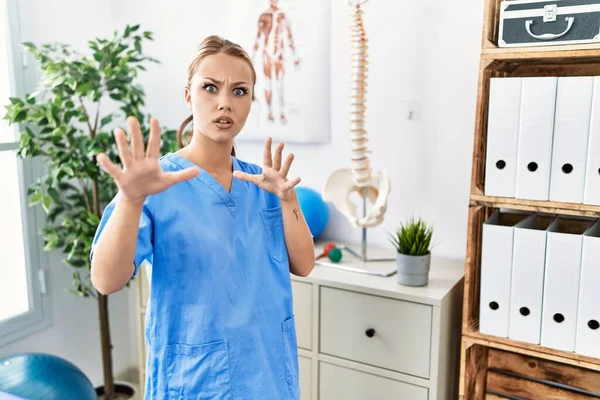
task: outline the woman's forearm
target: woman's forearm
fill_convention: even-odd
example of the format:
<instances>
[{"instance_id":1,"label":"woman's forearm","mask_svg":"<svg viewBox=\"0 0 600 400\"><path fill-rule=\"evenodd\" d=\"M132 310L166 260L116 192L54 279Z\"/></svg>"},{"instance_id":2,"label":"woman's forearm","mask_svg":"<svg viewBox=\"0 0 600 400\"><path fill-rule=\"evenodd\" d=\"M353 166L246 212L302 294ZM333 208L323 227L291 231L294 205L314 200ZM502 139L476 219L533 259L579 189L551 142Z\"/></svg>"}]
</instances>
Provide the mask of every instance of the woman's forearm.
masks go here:
<instances>
[{"instance_id":1,"label":"woman's forearm","mask_svg":"<svg viewBox=\"0 0 600 400\"><path fill-rule=\"evenodd\" d=\"M310 230L306 222L300 207L295 190L292 189L292 193L287 200L281 202L283 218L284 234L289 257L290 267L290 272L299 276L308 276L313 269L315 262L314 245Z\"/></svg>"},{"instance_id":2,"label":"woman's forearm","mask_svg":"<svg viewBox=\"0 0 600 400\"><path fill-rule=\"evenodd\" d=\"M139 223L143 204L131 203L123 198L119 198L111 216L99 237L94 250L91 268L91 280L96 290L105 295L121 290L132 277L134 270L134 260L139 229Z\"/></svg>"}]
</instances>

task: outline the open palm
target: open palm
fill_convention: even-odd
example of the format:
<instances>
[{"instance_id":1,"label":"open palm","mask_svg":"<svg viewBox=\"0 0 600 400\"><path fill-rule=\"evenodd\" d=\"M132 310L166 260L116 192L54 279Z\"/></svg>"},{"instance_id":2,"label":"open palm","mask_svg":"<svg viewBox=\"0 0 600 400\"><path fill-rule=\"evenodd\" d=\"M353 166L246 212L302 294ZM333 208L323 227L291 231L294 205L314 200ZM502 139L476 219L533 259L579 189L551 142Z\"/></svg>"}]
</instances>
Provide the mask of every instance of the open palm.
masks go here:
<instances>
[{"instance_id":1,"label":"open palm","mask_svg":"<svg viewBox=\"0 0 600 400\"><path fill-rule=\"evenodd\" d=\"M179 182L190 179L197 175L199 171L195 167L175 172L164 172L160 166L158 159L160 151L160 139L161 131L158 120L151 118L150 133L146 151L144 151L144 144L139 123L135 117L129 117L127 121L130 132L130 149L127 142L125 132L121 129L115 130L115 138L123 168L121 169L111 161L105 153L98 154L97 159L100 166L112 177L122 196L133 202L143 202L148 195L158 193Z\"/></svg>"},{"instance_id":2,"label":"open palm","mask_svg":"<svg viewBox=\"0 0 600 400\"><path fill-rule=\"evenodd\" d=\"M294 156L291 152L282 164L282 154L284 145L281 142L276 148L274 157L271 150L272 143L272 139L268 138L265 143L265 147L263 155L263 168L261 174L250 174L240 171L234 171L233 176L239 179L254 183L262 189L275 194L284 202L290 198L292 189L302 180L298 177L288 180L287 178Z\"/></svg>"}]
</instances>

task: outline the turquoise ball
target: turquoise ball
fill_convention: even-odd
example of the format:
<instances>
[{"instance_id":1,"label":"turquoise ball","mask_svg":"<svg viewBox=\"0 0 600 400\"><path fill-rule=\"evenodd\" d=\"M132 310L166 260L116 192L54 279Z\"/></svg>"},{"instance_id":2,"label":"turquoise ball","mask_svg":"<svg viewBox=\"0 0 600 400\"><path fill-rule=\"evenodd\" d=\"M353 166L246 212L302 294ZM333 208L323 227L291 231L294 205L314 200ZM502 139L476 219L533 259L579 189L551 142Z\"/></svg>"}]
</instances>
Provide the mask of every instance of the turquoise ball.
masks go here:
<instances>
[{"instance_id":1,"label":"turquoise ball","mask_svg":"<svg viewBox=\"0 0 600 400\"><path fill-rule=\"evenodd\" d=\"M301 209L310 231L314 238L316 238L320 236L326 228L329 216L329 211L327 205L323 200L320 194L316 191L307 187L296 187L297 198Z\"/></svg>"}]
</instances>

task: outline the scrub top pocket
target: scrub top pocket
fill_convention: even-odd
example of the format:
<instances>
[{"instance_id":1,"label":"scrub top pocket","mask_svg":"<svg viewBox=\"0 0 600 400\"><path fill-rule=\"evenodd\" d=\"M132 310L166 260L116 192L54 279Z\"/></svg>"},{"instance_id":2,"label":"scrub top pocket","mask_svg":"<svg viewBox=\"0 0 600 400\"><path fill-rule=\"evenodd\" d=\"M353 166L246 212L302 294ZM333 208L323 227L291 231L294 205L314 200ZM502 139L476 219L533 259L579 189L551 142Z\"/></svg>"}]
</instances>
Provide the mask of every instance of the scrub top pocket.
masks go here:
<instances>
[{"instance_id":1,"label":"scrub top pocket","mask_svg":"<svg viewBox=\"0 0 600 400\"><path fill-rule=\"evenodd\" d=\"M226 341L218 341L200 345L173 344L167 346L166 352L168 400L186 400L231 399L228 347Z\"/></svg>"},{"instance_id":2,"label":"scrub top pocket","mask_svg":"<svg viewBox=\"0 0 600 400\"><path fill-rule=\"evenodd\" d=\"M288 262L288 257L287 248L285 242L284 231L281 206L273 208L265 209L261 210L261 217L268 236L270 254L273 259L278 262Z\"/></svg>"},{"instance_id":3,"label":"scrub top pocket","mask_svg":"<svg viewBox=\"0 0 600 400\"><path fill-rule=\"evenodd\" d=\"M282 323L283 343L284 346L283 353L285 357L285 364L286 380L289 385L296 386L298 382L299 369L297 351L297 341L295 327L295 319L293 315Z\"/></svg>"}]
</instances>

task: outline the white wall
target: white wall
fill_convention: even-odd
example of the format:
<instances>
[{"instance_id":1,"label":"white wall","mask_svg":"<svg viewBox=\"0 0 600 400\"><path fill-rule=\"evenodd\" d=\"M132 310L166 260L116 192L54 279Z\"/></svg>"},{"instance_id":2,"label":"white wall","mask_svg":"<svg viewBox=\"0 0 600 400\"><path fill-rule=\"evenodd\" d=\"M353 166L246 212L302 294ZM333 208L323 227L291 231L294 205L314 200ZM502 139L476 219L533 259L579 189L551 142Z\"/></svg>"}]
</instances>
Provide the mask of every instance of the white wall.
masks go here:
<instances>
[{"instance_id":1,"label":"white wall","mask_svg":"<svg viewBox=\"0 0 600 400\"><path fill-rule=\"evenodd\" d=\"M466 229L480 38L483 3L478 1L460 3L427 0L397 2L372 0L365 5L365 27L370 40L370 61L367 123L375 170L385 168L391 172L392 192L384 224L368 232L372 243L388 246L387 230L392 229L403 219L412 215L422 216L436 225L437 253L463 258L466 247ZM174 128L188 115L182 99L187 67L196 47L206 35L215 33L225 35L227 9L217 1L147 1L137 0L100 2L88 0L21 0L20 5L23 39L39 43L54 40L69 42L82 48L89 37L109 35L126 24L142 23L142 29L155 32L156 41L147 47L147 53L160 60L163 64L152 66L141 79L148 96L147 109L164 124ZM54 325L38 334L0 349L0 355L18 351L46 351L59 354L76 363L97 383L102 381L96 306L94 302L77 299L63 290L70 285L69 270L61 264L60 255L52 255L50 290L53 304ZM322 66L336 72L331 77L331 143L324 145L286 145L287 150L297 154L292 173L302 176L304 185L320 190L328 174L336 168L349 166L348 108L347 103L349 83L349 11L346 0L332 0L332 57L329 64L325 59ZM115 372L137 361L134 303L131 290L110 297L111 325L115 349ZM360 231L353 229L339 214L333 213L325 236L343 240L360 241ZM257 163L261 161L262 143L239 142L237 147L240 158ZM416 104L416 120L410 121L403 114L407 109L406 104Z\"/></svg>"},{"instance_id":2,"label":"white wall","mask_svg":"<svg viewBox=\"0 0 600 400\"><path fill-rule=\"evenodd\" d=\"M435 240L437 253L463 258L466 248L466 227L471 167L479 52L484 3L477 1L458 3L428 0L396 2L372 0L364 6L364 19L370 47L370 59L367 125L374 169L387 169L391 175L392 192L384 223L368 232L370 242L389 247L387 232L394 229L402 219L413 215L422 216L436 226ZM155 31L157 42L148 50L163 63L154 67L144 78L149 110L164 123L175 128L188 115L182 99L187 67L196 47L205 36L213 33L226 35L226 9L215 2L188 3L173 1L170 6L157 2L147 8L142 0L129 0L121 9L120 16L123 22L142 22L144 29ZM349 10L346 0L332 0L331 61L323 60L323 67L331 70L331 143L323 145L287 144L286 149L297 154L291 174L303 177L302 185L320 190L330 172L339 167L349 167L348 102L350 76L349 71ZM332 213L325 237L358 242L361 234L331 207ZM256 163L261 163L262 143L244 142L242 130L237 146L238 157ZM414 120L407 119L408 104L417 106ZM312 88L309 81L306 87L318 96L320 88ZM235 7L235 1L231 0L228 7Z\"/></svg>"}]
</instances>

